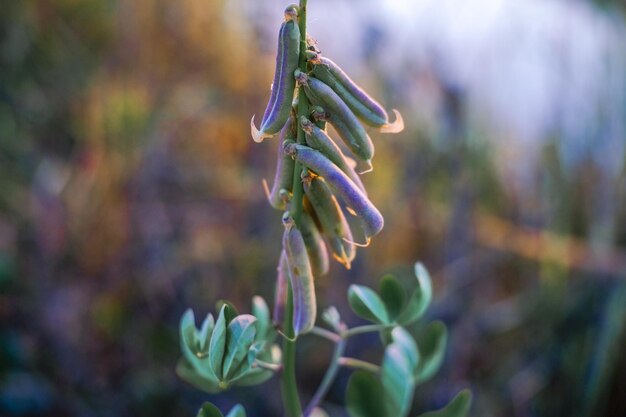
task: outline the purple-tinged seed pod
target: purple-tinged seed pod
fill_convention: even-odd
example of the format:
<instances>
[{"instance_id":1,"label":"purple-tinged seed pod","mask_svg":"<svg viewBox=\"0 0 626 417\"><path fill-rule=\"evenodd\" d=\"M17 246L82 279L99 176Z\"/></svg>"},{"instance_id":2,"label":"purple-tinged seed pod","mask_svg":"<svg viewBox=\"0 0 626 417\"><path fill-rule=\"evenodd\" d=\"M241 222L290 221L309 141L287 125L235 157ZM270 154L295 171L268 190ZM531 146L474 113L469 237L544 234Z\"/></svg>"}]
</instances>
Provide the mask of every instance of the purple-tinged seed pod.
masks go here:
<instances>
[{"instance_id":1,"label":"purple-tinged seed pod","mask_svg":"<svg viewBox=\"0 0 626 417\"><path fill-rule=\"evenodd\" d=\"M321 153L307 146L290 143L285 145L285 152L292 156L303 165L320 176L323 177L334 193L340 197L346 204L357 216L363 224L365 233L368 238L375 235L381 231L384 225L384 219L380 212L362 192L354 182L330 160Z\"/></svg>"},{"instance_id":2,"label":"purple-tinged seed pod","mask_svg":"<svg viewBox=\"0 0 626 417\"><path fill-rule=\"evenodd\" d=\"M327 248L323 238L314 221L307 211L303 211L300 217L300 228L305 244L314 277L320 277L327 274L329 269L329 260Z\"/></svg>"},{"instance_id":3,"label":"purple-tinged seed pod","mask_svg":"<svg viewBox=\"0 0 626 417\"><path fill-rule=\"evenodd\" d=\"M295 137L295 120L292 114L280 132L279 140L275 176L271 191L269 191L267 196L270 204L273 208L280 210L285 210L286 206L285 191L288 193L292 192L294 167L295 163L293 159L284 153L282 148L283 142L286 138L291 138Z\"/></svg>"},{"instance_id":4,"label":"purple-tinged seed pod","mask_svg":"<svg viewBox=\"0 0 626 417\"><path fill-rule=\"evenodd\" d=\"M346 145L356 158L368 162L374 157L374 145L362 124L352 111L336 93L330 87L320 80L308 76L297 69L294 74L298 83L304 87L305 93L309 99L314 105L323 107L325 111L326 120L331 123Z\"/></svg>"},{"instance_id":5,"label":"purple-tinged seed pod","mask_svg":"<svg viewBox=\"0 0 626 417\"><path fill-rule=\"evenodd\" d=\"M351 269L351 263L356 254L350 227L338 202L323 178L313 174L308 173L302 177L304 191L308 201L310 202L318 220L323 234L327 241L334 258L348 269Z\"/></svg>"},{"instance_id":6,"label":"purple-tinged seed pod","mask_svg":"<svg viewBox=\"0 0 626 417\"><path fill-rule=\"evenodd\" d=\"M295 336L308 332L313 328L315 322L317 309L313 275L304 240L300 231L295 225L292 219L284 221L285 229L283 236L283 247L287 256L287 262L293 297L293 324Z\"/></svg>"},{"instance_id":7,"label":"purple-tinged seed pod","mask_svg":"<svg viewBox=\"0 0 626 417\"><path fill-rule=\"evenodd\" d=\"M277 267L277 279L275 289L275 298L273 316L273 324L277 327L281 328L284 320L284 315L287 298L287 292L288 288L287 281L289 275L286 251L283 249L280 256L279 263Z\"/></svg>"},{"instance_id":8,"label":"purple-tinged seed pod","mask_svg":"<svg viewBox=\"0 0 626 417\"><path fill-rule=\"evenodd\" d=\"M353 167L349 164L340 148L337 145L326 133L305 117L301 117L300 122L303 130L306 136L306 141L309 146L321 152L340 168L357 185L365 195L368 195L360 178Z\"/></svg>"},{"instance_id":9,"label":"purple-tinged seed pod","mask_svg":"<svg viewBox=\"0 0 626 417\"><path fill-rule=\"evenodd\" d=\"M290 114L295 87L295 82L293 74L298 65L300 42L300 35L297 16L297 7L289 6L285 11L285 20L282 24L279 33L278 47L274 80L272 87L272 92L261 123L260 129L256 129L253 116L251 120L251 134L255 142L262 142L264 138L271 137L282 128Z\"/></svg>"},{"instance_id":10,"label":"purple-tinged seed pod","mask_svg":"<svg viewBox=\"0 0 626 417\"><path fill-rule=\"evenodd\" d=\"M371 126L380 128L380 133L400 133L404 128L404 124L402 116L397 110L393 109L396 118L393 123L389 123L389 117L382 105L375 100L361 88L334 62L328 58L323 57L319 54L307 53L307 60L313 65L313 73L315 77L321 80L333 89L344 101L353 112L358 117L366 123Z\"/></svg>"}]
</instances>

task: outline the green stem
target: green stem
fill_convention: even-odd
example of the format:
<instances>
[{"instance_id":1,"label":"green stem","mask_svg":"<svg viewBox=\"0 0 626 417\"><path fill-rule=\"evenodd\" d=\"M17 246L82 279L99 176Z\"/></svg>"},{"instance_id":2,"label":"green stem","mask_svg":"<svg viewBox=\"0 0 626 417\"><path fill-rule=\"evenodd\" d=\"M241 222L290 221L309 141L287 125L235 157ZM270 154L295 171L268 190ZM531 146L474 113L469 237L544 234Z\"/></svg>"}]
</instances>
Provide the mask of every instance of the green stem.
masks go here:
<instances>
[{"instance_id":1,"label":"green stem","mask_svg":"<svg viewBox=\"0 0 626 417\"><path fill-rule=\"evenodd\" d=\"M324 397L330 388L335 378L340 366L340 359L345 351L346 343L346 339L339 339L336 346L328 368L318 388L305 410L304 417L308 417L313 411Z\"/></svg>"},{"instance_id":2,"label":"green stem","mask_svg":"<svg viewBox=\"0 0 626 417\"><path fill-rule=\"evenodd\" d=\"M364 370L376 374L380 372L380 366L361 360L354 358L345 357L341 357L337 359L337 363L342 366L351 368L355 369Z\"/></svg>"},{"instance_id":3,"label":"green stem","mask_svg":"<svg viewBox=\"0 0 626 417\"><path fill-rule=\"evenodd\" d=\"M376 332L390 327L394 327L394 324L385 325L381 324L375 324L373 325L365 325L352 328L348 330L343 333L343 337L348 338L360 334L372 332Z\"/></svg>"},{"instance_id":4,"label":"green stem","mask_svg":"<svg viewBox=\"0 0 626 417\"><path fill-rule=\"evenodd\" d=\"M302 411L296 383L295 364L296 342L291 340L285 340L283 347L283 371L281 381L281 388L285 412L288 417L302 417ZM300 177L302 167L296 162L293 177L293 195L290 213L295 222L299 227L302 210L303 189ZM306 72L307 63L305 54L306 48L306 8L307 0L300 0L299 9L299 27L301 35L299 66L301 71ZM299 120L301 116L308 116L309 106L303 87L299 87L298 106L296 123L297 129L297 143L305 143L305 138ZM290 338L294 338L293 319L293 298L290 284L289 283L287 302L285 314L285 333Z\"/></svg>"},{"instance_id":5,"label":"green stem","mask_svg":"<svg viewBox=\"0 0 626 417\"><path fill-rule=\"evenodd\" d=\"M285 312L285 327L286 335L291 339L285 339L283 345L283 371L281 375L281 389L285 411L288 417L302 417L301 406L296 384L295 365L295 349L296 347L295 340L289 340L294 338L295 334L293 328L293 300L290 281L288 280L287 302Z\"/></svg>"}]
</instances>

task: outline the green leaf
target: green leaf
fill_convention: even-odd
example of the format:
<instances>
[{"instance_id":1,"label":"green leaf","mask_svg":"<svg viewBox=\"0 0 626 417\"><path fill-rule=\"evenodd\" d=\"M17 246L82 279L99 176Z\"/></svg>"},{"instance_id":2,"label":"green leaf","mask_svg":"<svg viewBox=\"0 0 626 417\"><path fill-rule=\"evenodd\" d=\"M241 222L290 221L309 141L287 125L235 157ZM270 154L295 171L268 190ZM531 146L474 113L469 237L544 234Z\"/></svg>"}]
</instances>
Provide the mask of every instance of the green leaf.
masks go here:
<instances>
[{"instance_id":1,"label":"green leaf","mask_svg":"<svg viewBox=\"0 0 626 417\"><path fill-rule=\"evenodd\" d=\"M335 306L330 306L323 312L322 317L323 320L336 331L341 331L341 318L339 312Z\"/></svg>"},{"instance_id":2,"label":"green leaf","mask_svg":"<svg viewBox=\"0 0 626 417\"><path fill-rule=\"evenodd\" d=\"M418 350L415 341L408 331L401 327L397 327L393 329L391 334L392 338L394 344L401 348L405 356L409 363L410 367L409 372L414 373L417 368L419 360L420 360Z\"/></svg>"},{"instance_id":3,"label":"green leaf","mask_svg":"<svg viewBox=\"0 0 626 417\"><path fill-rule=\"evenodd\" d=\"M230 410L226 417L246 417L246 413L245 410L242 405L238 404Z\"/></svg>"},{"instance_id":4,"label":"green leaf","mask_svg":"<svg viewBox=\"0 0 626 417\"><path fill-rule=\"evenodd\" d=\"M225 305L227 307L225 311L226 327L233 319L239 315L239 313L235 306L231 302L227 300L221 299L216 302L216 309L220 312Z\"/></svg>"},{"instance_id":5,"label":"green leaf","mask_svg":"<svg viewBox=\"0 0 626 417\"><path fill-rule=\"evenodd\" d=\"M208 362L208 347L206 343L203 343L202 337L206 338L202 332L206 332L210 335L213 319L211 315L207 316L202 330L199 334L195 326L195 320L193 311L189 309L184 314L181 320L180 327L180 334L181 350L185 358L191 367L204 378L216 380L216 378Z\"/></svg>"},{"instance_id":6,"label":"green leaf","mask_svg":"<svg viewBox=\"0 0 626 417\"><path fill-rule=\"evenodd\" d=\"M271 321L271 317L269 309L264 299L259 296L254 296L252 299L252 314L256 317L257 321L256 327L257 329L257 340L261 340L270 342L274 340L275 334Z\"/></svg>"},{"instance_id":7,"label":"green leaf","mask_svg":"<svg viewBox=\"0 0 626 417\"><path fill-rule=\"evenodd\" d=\"M197 333L197 341L199 345L199 349L201 352L208 353L210 338L215 324L213 316L208 313L203 323L199 333Z\"/></svg>"},{"instance_id":8,"label":"green leaf","mask_svg":"<svg viewBox=\"0 0 626 417\"><path fill-rule=\"evenodd\" d=\"M381 377L385 394L386 415L396 417L405 417L409 410L412 400L415 383L410 357L408 359L405 347L400 343L394 342L386 348L384 355L382 366Z\"/></svg>"},{"instance_id":9,"label":"green leaf","mask_svg":"<svg viewBox=\"0 0 626 417\"><path fill-rule=\"evenodd\" d=\"M386 275L381 278L379 285L379 292L388 314L390 320L395 320L398 315L402 312L406 300L405 291L398 279L392 275Z\"/></svg>"},{"instance_id":10,"label":"green leaf","mask_svg":"<svg viewBox=\"0 0 626 417\"><path fill-rule=\"evenodd\" d=\"M234 377L239 367L247 356L254 339L256 332L256 318L250 314L246 314L235 317L228 326L226 341L226 354L223 361L222 374L224 380ZM247 367L250 364L246 363Z\"/></svg>"},{"instance_id":11,"label":"green leaf","mask_svg":"<svg viewBox=\"0 0 626 417\"><path fill-rule=\"evenodd\" d=\"M365 319L378 323L385 324L389 323L387 312L383 303L378 294L368 287L357 285L350 285L348 292L348 297L349 303L353 311L359 316Z\"/></svg>"},{"instance_id":12,"label":"green leaf","mask_svg":"<svg viewBox=\"0 0 626 417\"><path fill-rule=\"evenodd\" d=\"M421 360L415 374L417 382L421 383L426 381L436 374L440 367L444 359L448 336L446 327L443 322L437 321L429 324L425 332L424 336L420 338L419 349L421 356Z\"/></svg>"},{"instance_id":13,"label":"green leaf","mask_svg":"<svg viewBox=\"0 0 626 417\"><path fill-rule=\"evenodd\" d=\"M415 265L415 274L419 285L417 286L401 314L397 317L396 321L400 324L407 325L419 319L427 309L432 299L432 283L429 274L422 264L418 262Z\"/></svg>"},{"instance_id":14,"label":"green leaf","mask_svg":"<svg viewBox=\"0 0 626 417\"><path fill-rule=\"evenodd\" d=\"M224 351L226 343L226 324L225 311L228 310L228 306L224 304L221 309L210 340L209 349L209 363L213 372L220 381L223 378L222 367L224 356Z\"/></svg>"},{"instance_id":15,"label":"green leaf","mask_svg":"<svg viewBox=\"0 0 626 417\"><path fill-rule=\"evenodd\" d=\"M200 409L196 417L223 417L223 415L219 409L214 405L208 402L205 402Z\"/></svg>"},{"instance_id":16,"label":"green leaf","mask_svg":"<svg viewBox=\"0 0 626 417\"><path fill-rule=\"evenodd\" d=\"M419 417L465 417L468 413L471 405L472 395L470 391L466 389L460 392L447 406L442 409L435 411L428 412L420 415Z\"/></svg>"},{"instance_id":17,"label":"green leaf","mask_svg":"<svg viewBox=\"0 0 626 417\"><path fill-rule=\"evenodd\" d=\"M208 378L198 373L189 363L185 358L181 358L178 363L176 369L177 375L183 380L200 390L211 393L216 393L220 391L217 380L212 378Z\"/></svg>"},{"instance_id":18,"label":"green leaf","mask_svg":"<svg viewBox=\"0 0 626 417\"><path fill-rule=\"evenodd\" d=\"M383 390L382 384L376 376L368 372L359 370L353 373L348 382L346 393L346 407L348 412L351 417L384 417L387 415L384 407L384 402L381 398L381 394Z\"/></svg>"}]
</instances>

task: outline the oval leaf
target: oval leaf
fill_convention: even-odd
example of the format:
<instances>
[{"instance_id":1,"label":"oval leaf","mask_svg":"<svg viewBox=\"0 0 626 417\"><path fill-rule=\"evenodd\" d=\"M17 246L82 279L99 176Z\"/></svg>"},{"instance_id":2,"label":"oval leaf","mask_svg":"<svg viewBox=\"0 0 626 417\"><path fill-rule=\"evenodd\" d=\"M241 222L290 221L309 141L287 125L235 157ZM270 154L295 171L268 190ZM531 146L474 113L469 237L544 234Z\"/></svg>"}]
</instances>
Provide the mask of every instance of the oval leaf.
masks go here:
<instances>
[{"instance_id":1,"label":"oval leaf","mask_svg":"<svg viewBox=\"0 0 626 417\"><path fill-rule=\"evenodd\" d=\"M216 309L220 312L225 305L226 309L224 310L226 322L227 327L233 319L239 315L239 313L235 306L231 302L227 300L221 299L216 302Z\"/></svg>"},{"instance_id":2,"label":"oval leaf","mask_svg":"<svg viewBox=\"0 0 626 417\"><path fill-rule=\"evenodd\" d=\"M351 376L348 382L346 393L346 405L348 413L352 417L383 417L387 415L384 407L384 402L380 397L383 390L382 384L376 376L366 371L356 371Z\"/></svg>"},{"instance_id":3,"label":"oval leaf","mask_svg":"<svg viewBox=\"0 0 626 417\"><path fill-rule=\"evenodd\" d=\"M425 413L420 415L419 417L465 417L468 413L471 405L472 395L470 391L466 389L460 392L447 406L440 410Z\"/></svg>"},{"instance_id":4,"label":"oval leaf","mask_svg":"<svg viewBox=\"0 0 626 417\"><path fill-rule=\"evenodd\" d=\"M385 394L385 406L387 411L386 415L396 417L405 417L409 411L412 400L415 383L410 361L403 347L398 343L394 342L386 348L384 355L382 367L381 376Z\"/></svg>"},{"instance_id":5,"label":"oval leaf","mask_svg":"<svg viewBox=\"0 0 626 417\"><path fill-rule=\"evenodd\" d=\"M418 283L418 285L402 312L396 321L400 324L407 325L415 321L421 317L428 307L432 298L432 283L429 274L422 264L418 262L415 265L415 273Z\"/></svg>"},{"instance_id":6,"label":"oval leaf","mask_svg":"<svg viewBox=\"0 0 626 417\"><path fill-rule=\"evenodd\" d=\"M424 382L434 376L439 369L444 359L448 336L446 327L443 322L438 321L430 324L427 328L423 337L420 338L419 349L421 355L421 359L415 375L418 383Z\"/></svg>"},{"instance_id":7,"label":"oval leaf","mask_svg":"<svg viewBox=\"0 0 626 417\"><path fill-rule=\"evenodd\" d=\"M410 367L409 372L414 373L416 370L420 359L418 350L415 341L411 335L405 329L400 327L395 327L391 333L393 344L396 345L402 349L405 356L409 363Z\"/></svg>"},{"instance_id":8,"label":"oval leaf","mask_svg":"<svg viewBox=\"0 0 626 417\"><path fill-rule=\"evenodd\" d=\"M257 340L272 341L274 337L273 328L271 324L271 318L269 308L263 298L259 296L254 296L252 299L252 313L256 318Z\"/></svg>"},{"instance_id":9,"label":"oval leaf","mask_svg":"<svg viewBox=\"0 0 626 417\"><path fill-rule=\"evenodd\" d=\"M208 402L205 402L200 409L196 417L223 417L223 415L219 409L214 405Z\"/></svg>"},{"instance_id":10,"label":"oval leaf","mask_svg":"<svg viewBox=\"0 0 626 417\"><path fill-rule=\"evenodd\" d=\"M243 361L247 358L248 352L254 340L256 329L255 323L256 319L253 315L246 314L235 317L228 326L226 337L226 346L222 369L222 373L224 381L234 377L236 372Z\"/></svg>"},{"instance_id":11,"label":"oval leaf","mask_svg":"<svg viewBox=\"0 0 626 417\"><path fill-rule=\"evenodd\" d=\"M226 324L225 311L229 308L224 304L221 308L218 319L215 325L209 344L209 361L210 367L218 380L222 380L222 367L224 356L224 351L226 343Z\"/></svg>"},{"instance_id":12,"label":"oval leaf","mask_svg":"<svg viewBox=\"0 0 626 417\"><path fill-rule=\"evenodd\" d=\"M386 275L381 278L379 285L379 293L387 311L390 320L395 320L398 315L402 312L406 300L405 291L398 279L392 275Z\"/></svg>"},{"instance_id":13,"label":"oval leaf","mask_svg":"<svg viewBox=\"0 0 626 417\"><path fill-rule=\"evenodd\" d=\"M359 316L365 319L378 323L385 324L389 323L387 312L384 304L376 292L367 287L358 285L350 285L348 292L348 297L349 303L353 311Z\"/></svg>"},{"instance_id":14,"label":"oval leaf","mask_svg":"<svg viewBox=\"0 0 626 417\"><path fill-rule=\"evenodd\" d=\"M242 405L238 404L230 410L226 417L246 417L246 413L245 410Z\"/></svg>"},{"instance_id":15,"label":"oval leaf","mask_svg":"<svg viewBox=\"0 0 626 417\"><path fill-rule=\"evenodd\" d=\"M211 393L215 393L219 392L218 383L216 379L206 377L198 373L189 363L185 358L181 358L178 363L176 369L177 375L183 380L200 390Z\"/></svg>"}]
</instances>

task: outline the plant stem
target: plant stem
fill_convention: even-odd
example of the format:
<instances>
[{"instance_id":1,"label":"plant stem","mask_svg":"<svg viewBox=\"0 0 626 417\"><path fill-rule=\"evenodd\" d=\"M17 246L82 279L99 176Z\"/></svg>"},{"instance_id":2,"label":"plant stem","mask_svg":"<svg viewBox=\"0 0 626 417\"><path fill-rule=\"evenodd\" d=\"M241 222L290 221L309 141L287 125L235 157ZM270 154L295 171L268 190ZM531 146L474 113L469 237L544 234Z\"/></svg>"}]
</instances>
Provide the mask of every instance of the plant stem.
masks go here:
<instances>
[{"instance_id":1,"label":"plant stem","mask_svg":"<svg viewBox=\"0 0 626 417\"><path fill-rule=\"evenodd\" d=\"M324 338L329 340L335 343L337 343L342 339L341 335L317 326L316 326L311 329L310 333Z\"/></svg>"},{"instance_id":2,"label":"plant stem","mask_svg":"<svg viewBox=\"0 0 626 417\"><path fill-rule=\"evenodd\" d=\"M283 347L283 371L281 379L281 389L285 411L287 417L302 417L302 411L296 383L295 364L295 353L296 346L295 341L285 340ZM293 195L290 213L297 226L299 226L302 209L303 189L300 174L302 167L296 162L293 177ZM306 48L306 8L307 0L300 0L299 9L299 28L301 36L299 67L301 71L306 72L307 63L305 54ZM299 121L301 116L308 116L309 106L303 87L300 85L298 95L298 107L296 123L297 129L297 143L305 143L304 133ZM290 282L289 284L286 309L285 326L286 335L290 338L294 338L293 319L293 298Z\"/></svg>"},{"instance_id":3,"label":"plant stem","mask_svg":"<svg viewBox=\"0 0 626 417\"><path fill-rule=\"evenodd\" d=\"M345 350L346 344L346 339L338 339L330 364L318 388L305 410L304 417L308 417L317 406L329 390L336 375L339 369L340 363L339 361Z\"/></svg>"},{"instance_id":4,"label":"plant stem","mask_svg":"<svg viewBox=\"0 0 626 417\"><path fill-rule=\"evenodd\" d=\"M287 417L301 417L302 414L300 401L297 390L295 370L295 340L284 339L283 348L283 371L281 375L281 391L285 410ZM286 335L290 338L294 338L293 321L293 299L290 280L288 280L287 302L285 312L285 327Z\"/></svg>"},{"instance_id":5,"label":"plant stem","mask_svg":"<svg viewBox=\"0 0 626 417\"><path fill-rule=\"evenodd\" d=\"M374 324L372 325L366 325L355 327L344 332L343 337L348 338L360 334L371 332L376 332L390 327L394 327L396 325L384 325Z\"/></svg>"},{"instance_id":6,"label":"plant stem","mask_svg":"<svg viewBox=\"0 0 626 417\"><path fill-rule=\"evenodd\" d=\"M380 371L380 367L374 364L354 358L345 357L341 357L337 359L338 366L339 365L351 368L363 370L376 374Z\"/></svg>"}]
</instances>

